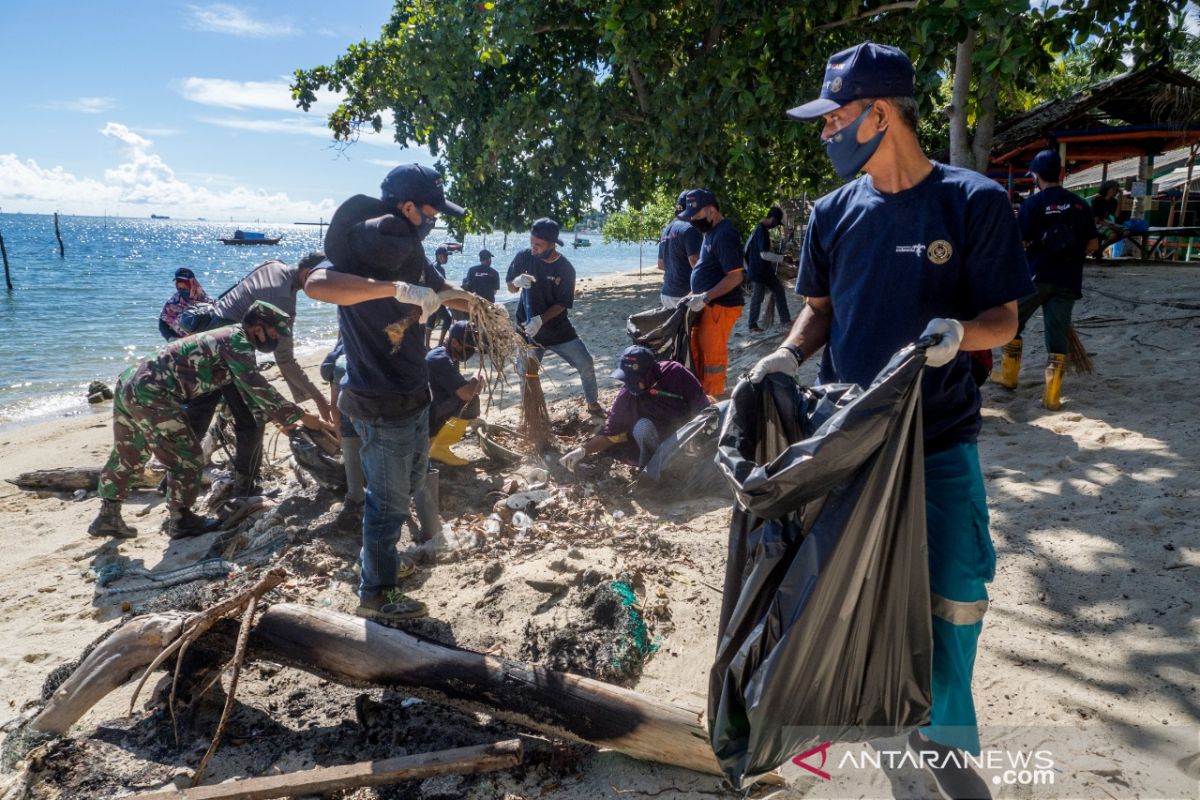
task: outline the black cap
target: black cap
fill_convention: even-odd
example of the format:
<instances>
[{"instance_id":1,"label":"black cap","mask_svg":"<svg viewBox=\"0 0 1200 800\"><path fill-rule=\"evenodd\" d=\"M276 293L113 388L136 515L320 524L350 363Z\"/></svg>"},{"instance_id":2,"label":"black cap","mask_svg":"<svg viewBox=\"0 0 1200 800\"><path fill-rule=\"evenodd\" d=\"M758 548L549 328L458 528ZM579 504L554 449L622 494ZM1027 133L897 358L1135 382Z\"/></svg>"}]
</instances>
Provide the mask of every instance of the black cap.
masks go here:
<instances>
[{"instance_id":1,"label":"black cap","mask_svg":"<svg viewBox=\"0 0 1200 800\"><path fill-rule=\"evenodd\" d=\"M195 274L190 268L182 267L177 269L174 276L175 280L195 280Z\"/></svg>"},{"instance_id":2,"label":"black cap","mask_svg":"<svg viewBox=\"0 0 1200 800\"><path fill-rule=\"evenodd\" d=\"M802 120L817 118L858 99L870 98L911 97L914 93L914 68L907 56L896 47L866 42L833 54L828 61L819 98L789 110L786 114L793 119Z\"/></svg>"},{"instance_id":3,"label":"black cap","mask_svg":"<svg viewBox=\"0 0 1200 800\"><path fill-rule=\"evenodd\" d=\"M717 205L716 195L707 189L699 188L690 190L686 193L683 210L677 214L677 218L683 221L691 221L694 216L705 207Z\"/></svg>"},{"instance_id":4,"label":"black cap","mask_svg":"<svg viewBox=\"0 0 1200 800\"><path fill-rule=\"evenodd\" d=\"M772 206L766 215L768 218L772 218L781 223L783 221L784 215L782 209L777 206Z\"/></svg>"},{"instance_id":5,"label":"black cap","mask_svg":"<svg viewBox=\"0 0 1200 800\"><path fill-rule=\"evenodd\" d=\"M434 207L438 212L457 217L464 217L465 209L447 200L444 193L444 182L440 174L433 168L413 163L398 166L391 170L381 184L381 200L391 205L395 205L410 201L420 205L428 205Z\"/></svg>"},{"instance_id":6,"label":"black cap","mask_svg":"<svg viewBox=\"0 0 1200 800\"><path fill-rule=\"evenodd\" d=\"M685 206L686 202L686 197L689 190L685 190L680 192L677 198L676 205L676 209L675 209L677 213L683 210Z\"/></svg>"},{"instance_id":7,"label":"black cap","mask_svg":"<svg viewBox=\"0 0 1200 800\"><path fill-rule=\"evenodd\" d=\"M530 230L531 235L544 241L553 242L562 247L563 243L559 238L560 232L560 226L555 220L548 218L540 218L533 223Z\"/></svg>"},{"instance_id":8,"label":"black cap","mask_svg":"<svg viewBox=\"0 0 1200 800\"><path fill-rule=\"evenodd\" d=\"M480 249L478 258L479 257L480 261L488 260L493 258L492 253L486 249Z\"/></svg>"},{"instance_id":9,"label":"black cap","mask_svg":"<svg viewBox=\"0 0 1200 800\"><path fill-rule=\"evenodd\" d=\"M449 339L462 342L465 346L473 348L477 343L475 333L473 328L469 322L462 320L453 322L448 331L448 335Z\"/></svg>"},{"instance_id":10,"label":"black cap","mask_svg":"<svg viewBox=\"0 0 1200 800\"><path fill-rule=\"evenodd\" d=\"M621 354L618 368L611 373L611 377L620 380L628 385L636 385L643 376L648 373L656 363L656 359L651 351L643 346L634 345L625 349Z\"/></svg>"},{"instance_id":11,"label":"black cap","mask_svg":"<svg viewBox=\"0 0 1200 800\"><path fill-rule=\"evenodd\" d=\"M1062 164L1058 152L1052 149L1044 149L1036 154L1030 163L1029 172L1030 176L1036 175L1044 180L1057 183L1061 178Z\"/></svg>"},{"instance_id":12,"label":"black cap","mask_svg":"<svg viewBox=\"0 0 1200 800\"><path fill-rule=\"evenodd\" d=\"M449 256L449 250L444 246L438 246L435 251L435 255L444 255Z\"/></svg>"}]
</instances>

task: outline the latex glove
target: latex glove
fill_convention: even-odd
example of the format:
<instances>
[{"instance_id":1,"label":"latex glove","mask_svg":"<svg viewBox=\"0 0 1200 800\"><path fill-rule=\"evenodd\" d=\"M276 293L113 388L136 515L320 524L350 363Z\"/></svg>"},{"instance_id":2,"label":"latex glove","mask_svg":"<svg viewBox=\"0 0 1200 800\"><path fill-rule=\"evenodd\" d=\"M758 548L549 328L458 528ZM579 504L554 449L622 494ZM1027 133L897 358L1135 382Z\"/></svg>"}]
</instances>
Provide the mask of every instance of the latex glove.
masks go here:
<instances>
[{"instance_id":1,"label":"latex glove","mask_svg":"<svg viewBox=\"0 0 1200 800\"><path fill-rule=\"evenodd\" d=\"M964 333L963 324L955 319L936 318L931 320L922 334L922 338L934 335L940 335L941 339L938 344L930 346L926 349L926 365L932 367L940 367L952 361L958 353Z\"/></svg>"},{"instance_id":2,"label":"latex glove","mask_svg":"<svg viewBox=\"0 0 1200 800\"><path fill-rule=\"evenodd\" d=\"M440 307L441 302L436 292L427 287L401 282L395 282L395 299L400 302L415 305L421 308L419 322L424 323Z\"/></svg>"},{"instance_id":3,"label":"latex glove","mask_svg":"<svg viewBox=\"0 0 1200 800\"><path fill-rule=\"evenodd\" d=\"M527 273L523 273L515 277L512 283L519 289L529 289L535 281L535 277Z\"/></svg>"},{"instance_id":4,"label":"latex glove","mask_svg":"<svg viewBox=\"0 0 1200 800\"><path fill-rule=\"evenodd\" d=\"M559 463L569 471L573 473L578 465L586 457L586 450L582 447L578 447L563 455L560 459Z\"/></svg>"},{"instance_id":5,"label":"latex glove","mask_svg":"<svg viewBox=\"0 0 1200 800\"><path fill-rule=\"evenodd\" d=\"M530 339L534 338L543 326L543 321L541 315L531 317L524 325L523 328L526 334Z\"/></svg>"},{"instance_id":6,"label":"latex glove","mask_svg":"<svg viewBox=\"0 0 1200 800\"><path fill-rule=\"evenodd\" d=\"M803 361L793 351L781 347L758 361L750 371L748 376L750 381L756 384L762 382L767 375L774 373L793 374Z\"/></svg>"},{"instance_id":7,"label":"latex glove","mask_svg":"<svg viewBox=\"0 0 1200 800\"><path fill-rule=\"evenodd\" d=\"M703 311L707 304L707 296L705 292L701 294L690 294L683 299L687 304L690 311L697 312Z\"/></svg>"}]
</instances>

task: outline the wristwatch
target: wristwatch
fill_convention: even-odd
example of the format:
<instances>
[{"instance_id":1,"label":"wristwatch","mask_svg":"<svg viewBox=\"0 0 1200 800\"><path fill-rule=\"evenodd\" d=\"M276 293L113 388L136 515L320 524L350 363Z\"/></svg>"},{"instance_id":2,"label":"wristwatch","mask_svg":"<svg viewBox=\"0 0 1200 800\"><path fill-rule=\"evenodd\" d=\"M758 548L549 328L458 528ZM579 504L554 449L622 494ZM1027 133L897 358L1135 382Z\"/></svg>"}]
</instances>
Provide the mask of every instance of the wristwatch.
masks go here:
<instances>
[{"instance_id":1,"label":"wristwatch","mask_svg":"<svg viewBox=\"0 0 1200 800\"><path fill-rule=\"evenodd\" d=\"M791 353L796 360L798 368L804 361L804 356L801 350L798 346L790 344L785 344L781 346L781 348Z\"/></svg>"}]
</instances>

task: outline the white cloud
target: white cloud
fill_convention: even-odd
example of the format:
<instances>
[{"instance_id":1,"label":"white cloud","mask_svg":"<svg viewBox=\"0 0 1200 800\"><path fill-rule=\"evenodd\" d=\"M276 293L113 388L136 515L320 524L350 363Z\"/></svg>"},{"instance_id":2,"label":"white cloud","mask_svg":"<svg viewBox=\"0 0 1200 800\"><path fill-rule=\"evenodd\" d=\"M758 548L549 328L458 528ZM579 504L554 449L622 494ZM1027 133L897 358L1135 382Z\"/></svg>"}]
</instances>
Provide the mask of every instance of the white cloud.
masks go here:
<instances>
[{"instance_id":1,"label":"white cloud","mask_svg":"<svg viewBox=\"0 0 1200 800\"><path fill-rule=\"evenodd\" d=\"M20 205L25 212L45 212L69 209L71 213L98 214L104 211L141 216L152 212L182 217L194 216L274 219L279 221L331 216L337 204L329 198L316 202L293 200L284 193L274 193L243 186L217 191L182 180L162 158L151 151L153 143L119 123L109 122L99 133L118 143L121 153L120 163L104 172L103 180L76 176L59 167L43 168L32 160L21 161L14 153L0 154L0 205Z\"/></svg>"},{"instance_id":2,"label":"white cloud","mask_svg":"<svg viewBox=\"0 0 1200 800\"><path fill-rule=\"evenodd\" d=\"M201 117L200 121L221 127L257 133L291 135L301 135L325 140L331 145L336 145L333 134L325 124L323 116L310 116L297 118L289 117L273 119L256 119L240 117ZM378 133L363 130L356 143L394 149L398 147L391 133L386 129ZM410 149L416 145L409 144Z\"/></svg>"},{"instance_id":3,"label":"white cloud","mask_svg":"<svg viewBox=\"0 0 1200 800\"><path fill-rule=\"evenodd\" d=\"M40 107L55 110L76 112L80 113L97 114L112 108L115 104L115 100L110 97L81 97L69 100L54 100L41 104Z\"/></svg>"},{"instance_id":4,"label":"white cloud","mask_svg":"<svg viewBox=\"0 0 1200 800\"><path fill-rule=\"evenodd\" d=\"M235 110L257 109L303 113L292 98L290 86L286 80L274 81L238 81L212 78L188 77L176 83L176 89L185 99L199 104ZM331 92L318 93L317 104L337 105L339 96Z\"/></svg>"},{"instance_id":5,"label":"white cloud","mask_svg":"<svg viewBox=\"0 0 1200 800\"><path fill-rule=\"evenodd\" d=\"M297 31L290 23L283 21L259 21L250 15L256 10L252 8L243 9L227 4L219 3L206 6L188 6L189 15L188 20L189 27L197 30L257 38L274 38L294 35Z\"/></svg>"}]
</instances>

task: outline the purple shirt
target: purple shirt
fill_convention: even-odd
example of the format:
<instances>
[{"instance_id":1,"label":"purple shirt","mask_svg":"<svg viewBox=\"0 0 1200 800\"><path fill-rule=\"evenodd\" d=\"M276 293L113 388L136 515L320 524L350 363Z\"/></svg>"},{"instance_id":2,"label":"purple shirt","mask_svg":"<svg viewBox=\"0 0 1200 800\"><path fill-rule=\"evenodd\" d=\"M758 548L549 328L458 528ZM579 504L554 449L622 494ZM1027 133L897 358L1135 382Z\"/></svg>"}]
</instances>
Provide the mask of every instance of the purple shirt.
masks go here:
<instances>
[{"instance_id":1,"label":"purple shirt","mask_svg":"<svg viewBox=\"0 0 1200 800\"><path fill-rule=\"evenodd\" d=\"M661 436L667 436L710 404L709 400L695 376L685 367L675 361L659 361L653 371L647 373L651 386L648 392L636 395L623 387L617 395L601 434L607 436L629 435L639 418L648 418L653 421Z\"/></svg>"}]
</instances>

